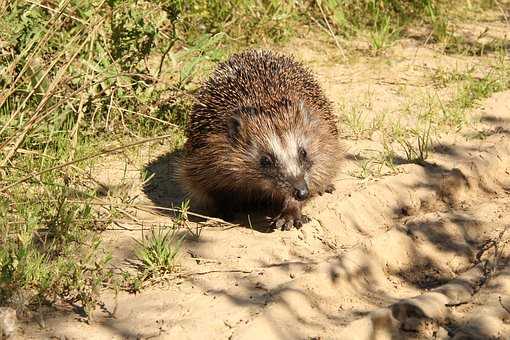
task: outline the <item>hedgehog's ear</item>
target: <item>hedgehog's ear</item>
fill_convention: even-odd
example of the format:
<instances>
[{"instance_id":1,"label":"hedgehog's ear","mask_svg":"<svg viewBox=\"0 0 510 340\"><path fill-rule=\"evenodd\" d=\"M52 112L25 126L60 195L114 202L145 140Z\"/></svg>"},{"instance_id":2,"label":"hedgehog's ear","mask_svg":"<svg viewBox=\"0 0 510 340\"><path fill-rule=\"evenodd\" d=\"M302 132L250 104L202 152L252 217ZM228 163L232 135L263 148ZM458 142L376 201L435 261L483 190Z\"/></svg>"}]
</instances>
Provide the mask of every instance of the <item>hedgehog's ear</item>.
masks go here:
<instances>
[{"instance_id":1,"label":"hedgehog's ear","mask_svg":"<svg viewBox=\"0 0 510 340\"><path fill-rule=\"evenodd\" d=\"M228 133L229 137L233 140L237 139L240 133L242 127L242 123L241 118L239 115L235 114L228 119Z\"/></svg>"}]
</instances>

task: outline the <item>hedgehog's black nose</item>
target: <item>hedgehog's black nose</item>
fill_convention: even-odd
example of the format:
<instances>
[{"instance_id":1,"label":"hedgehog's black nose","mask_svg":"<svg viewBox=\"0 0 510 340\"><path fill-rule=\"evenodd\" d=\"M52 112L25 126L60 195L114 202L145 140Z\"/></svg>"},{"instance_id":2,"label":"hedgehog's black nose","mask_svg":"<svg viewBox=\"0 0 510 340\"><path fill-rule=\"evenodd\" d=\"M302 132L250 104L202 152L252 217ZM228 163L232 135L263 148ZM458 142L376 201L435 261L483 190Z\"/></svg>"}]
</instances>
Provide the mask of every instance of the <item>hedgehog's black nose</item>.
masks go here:
<instances>
[{"instance_id":1,"label":"hedgehog's black nose","mask_svg":"<svg viewBox=\"0 0 510 340\"><path fill-rule=\"evenodd\" d=\"M309 194L308 188L307 187L305 183L304 185L295 187L295 197L299 200L303 200L307 198Z\"/></svg>"}]
</instances>

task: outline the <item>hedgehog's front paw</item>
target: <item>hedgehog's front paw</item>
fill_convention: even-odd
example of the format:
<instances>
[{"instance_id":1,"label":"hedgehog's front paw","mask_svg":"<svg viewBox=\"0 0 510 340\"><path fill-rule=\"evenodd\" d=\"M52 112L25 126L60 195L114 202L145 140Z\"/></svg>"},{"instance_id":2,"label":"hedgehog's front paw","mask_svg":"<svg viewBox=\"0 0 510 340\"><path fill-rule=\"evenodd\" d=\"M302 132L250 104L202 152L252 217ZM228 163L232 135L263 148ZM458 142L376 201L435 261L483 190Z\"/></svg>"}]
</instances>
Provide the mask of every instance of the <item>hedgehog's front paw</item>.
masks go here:
<instances>
[{"instance_id":1,"label":"hedgehog's front paw","mask_svg":"<svg viewBox=\"0 0 510 340\"><path fill-rule=\"evenodd\" d=\"M294 227L299 230L304 224L309 222L310 220L306 215L301 214L301 207L302 205L298 202L290 202L282 211L277 217L273 219L273 227L276 229L286 230L290 230Z\"/></svg>"},{"instance_id":2,"label":"hedgehog's front paw","mask_svg":"<svg viewBox=\"0 0 510 340\"><path fill-rule=\"evenodd\" d=\"M298 218L296 218L292 216L283 216L281 215L279 216L273 220L273 225L275 229L281 229L282 231L286 231L291 230L293 226L297 229L299 229L306 223L310 220L308 217L303 215Z\"/></svg>"},{"instance_id":3,"label":"hedgehog's front paw","mask_svg":"<svg viewBox=\"0 0 510 340\"><path fill-rule=\"evenodd\" d=\"M292 216L284 216L280 215L273 220L273 225L275 229L287 230L291 230L293 226L297 229L300 229L307 220L306 220L302 218L295 218Z\"/></svg>"},{"instance_id":4,"label":"hedgehog's front paw","mask_svg":"<svg viewBox=\"0 0 510 340\"><path fill-rule=\"evenodd\" d=\"M305 223L309 222L310 219L301 213L303 202L293 199L289 199L284 202L283 207L280 213L277 217L273 219L273 227L278 229L285 230L289 230L293 228L300 229Z\"/></svg>"}]
</instances>

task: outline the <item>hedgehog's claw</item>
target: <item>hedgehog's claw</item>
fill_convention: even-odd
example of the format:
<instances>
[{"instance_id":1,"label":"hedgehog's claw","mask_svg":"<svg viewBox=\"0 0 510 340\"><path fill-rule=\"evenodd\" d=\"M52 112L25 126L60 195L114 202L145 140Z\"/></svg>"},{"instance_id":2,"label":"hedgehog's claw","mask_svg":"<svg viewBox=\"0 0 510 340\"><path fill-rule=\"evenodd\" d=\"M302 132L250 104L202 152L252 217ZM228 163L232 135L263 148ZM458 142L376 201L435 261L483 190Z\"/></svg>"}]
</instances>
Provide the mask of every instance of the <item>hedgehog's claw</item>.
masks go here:
<instances>
[{"instance_id":1,"label":"hedgehog's claw","mask_svg":"<svg viewBox=\"0 0 510 340\"><path fill-rule=\"evenodd\" d=\"M275 229L280 229L283 231L288 231L292 229L293 226L297 229L301 229L303 225L303 224L309 223L311 219L304 215L303 215L299 218L295 218L291 216L280 216L274 219L272 224Z\"/></svg>"},{"instance_id":2,"label":"hedgehog's claw","mask_svg":"<svg viewBox=\"0 0 510 340\"><path fill-rule=\"evenodd\" d=\"M292 218L289 216L279 216L275 218L272 223L274 229L281 229L282 231L286 230L290 230L292 228L293 222Z\"/></svg>"},{"instance_id":3,"label":"hedgehog's claw","mask_svg":"<svg viewBox=\"0 0 510 340\"><path fill-rule=\"evenodd\" d=\"M283 225L282 230L283 231L287 231L291 230L294 224L294 221L293 220L289 220Z\"/></svg>"},{"instance_id":4,"label":"hedgehog's claw","mask_svg":"<svg viewBox=\"0 0 510 340\"><path fill-rule=\"evenodd\" d=\"M332 194L336 189L333 183L326 185L326 186L321 192L320 190L318 194L321 196L325 193Z\"/></svg>"},{"instance_id":5,"label":"hedgehog's claw","mask_svg":"<svg viewBox=\"0 0 510 340\"><path fill-rule=\"evenodd\" d=\"M278 218L273 221L273 225L275 228L276 229L282 228L283 229L284 224L285 226L286 220L283 218Z\"/></svg>"},{"instance_id":6,"label":"hedgehog's claw","mask_svg":"<svg viewBox=\"0 0 510 340\"><path fill-rule=\"evenodd\" d=\"M311 220L308 216L304 215L303 216L302 214L301 219L302 224L306 224L310 222L311 222Z\"/></svg>"},{"instance_id":7,"label":"hedgehog's claw","mask_svg":"<svg viewBox=\"0 0 510 340\"><path fill-rule=\"evenodd\" d=\"M281 229L282 231L291 230L292 227L294 223L293 219L289 216L284 216L280 215L273 220L272 224L274 229Z\"/></svg>"},{"instance_id":8,"label":"hedgehog's claw","mask_svg":"<svg viewBox=\"0 0 510 340\"><path fill-rule=\"evenodd\" d=\"M285 202L282 210L278 216L274 218L272 224L275 229L290 230L294 227L298 229L302 228L303 224L308 222L311 220L303 214L302 216L301 210L303 203L297 201L293 199L290 199Z\"/></svg>"},{"instance_id":9,"label":"hedgehog's claw","mask_svg":"<svg viewBox=\"0 0 510 340\"><path fill-rule=\"evenodd\" d=\"M325 192L330 194L334 192L336 189L334 185L335 184L330 183L330 184L326 186L325 191Z\"/></svg>"},{"instance_id":10,"label":"hedgehog's claw","mask_svg":"<svg viewBox=\"0 0 510 340\"><path fill-rule=\"evenodd\" d=\"M303 222L305 221L301 220L294 220L294 227L297 229L301 229L303 225Z\"/></svg>"}]
</instances>

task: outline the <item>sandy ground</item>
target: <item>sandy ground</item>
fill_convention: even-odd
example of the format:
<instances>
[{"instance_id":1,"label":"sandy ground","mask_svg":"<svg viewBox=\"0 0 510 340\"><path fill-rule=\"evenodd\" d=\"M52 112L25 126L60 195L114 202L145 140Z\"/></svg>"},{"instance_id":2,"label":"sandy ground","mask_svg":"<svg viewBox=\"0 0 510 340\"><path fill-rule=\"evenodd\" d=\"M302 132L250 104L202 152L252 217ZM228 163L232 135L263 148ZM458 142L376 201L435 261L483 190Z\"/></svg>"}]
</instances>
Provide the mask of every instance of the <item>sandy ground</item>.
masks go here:
<instances>
[{"instance_id":1,"label":"sandy ground","mask_svg":"<svg viewBox=\"0 0 510 340\"><path fill-rule=\"evenodd\" d=\"M405 339L490 339L510 338L510 252L505 246L509 236L510 180L510 90L481 101L468 115L479 119L457 133L442 133L425 165L399 164L397 174L362 180L351 175L359 168L359 151L378 147L371 135L359 139L343 138L347 150L334 193L315 198L304 211L313 220L300 230L269 232L256 224L235 226L202 225L199 239L187 238L182 253L180 274L161 284L136 294L103 292L104 307L97 309L92 324L87 324L73 311L52 312L42 317L44 329L34 323L22 324L17 336L21 338L109 339ZM352 63L332 62L330 56L335 50L321 48L321 41L305 44L299 40L283 50L293 52L316 72L327 93L340 108L358 107L368 119L382 112L396 116L402 113L409 100L433 91L448 98L448 89L433 89L431 75L440 68L462 70L480 62L480 58L444 56L414 40L404 41L390 50L389 57L363 58ZM95 172L100 180L113 187L118 184L120 173L129 184L128 190L137 203L165 206L177 201L180 195L171 177L173 155L165 153L163 145L140 151L141 159L128 163L118 159L107 160ZM105 240L114 253L114 262L120 266L133 256L133 237L140 237L140 231L111 230L104 233ZM145 227L170 223L170 216L139 213L137 217ZM144 190L140 183L140 169L145 167L156 175ZM466 137L474 132L483 132L484 139Z\"/></svg>"}]
</instances>

